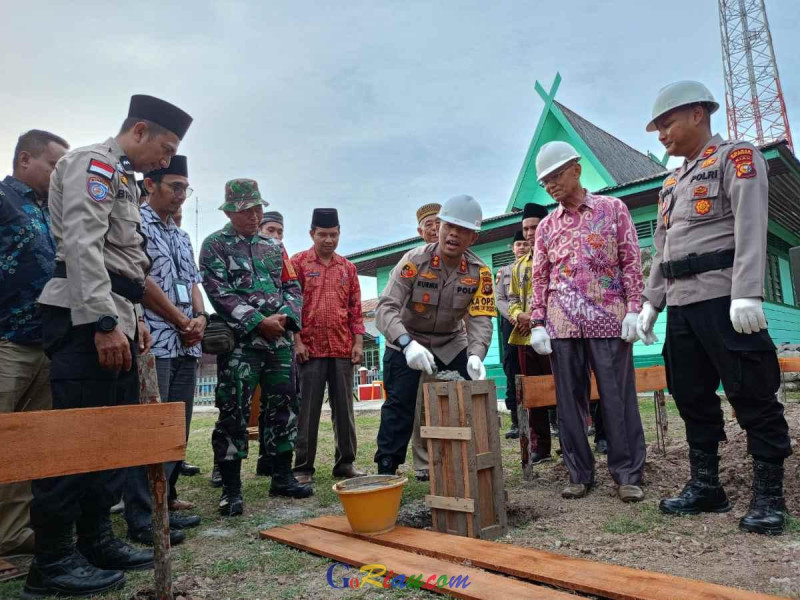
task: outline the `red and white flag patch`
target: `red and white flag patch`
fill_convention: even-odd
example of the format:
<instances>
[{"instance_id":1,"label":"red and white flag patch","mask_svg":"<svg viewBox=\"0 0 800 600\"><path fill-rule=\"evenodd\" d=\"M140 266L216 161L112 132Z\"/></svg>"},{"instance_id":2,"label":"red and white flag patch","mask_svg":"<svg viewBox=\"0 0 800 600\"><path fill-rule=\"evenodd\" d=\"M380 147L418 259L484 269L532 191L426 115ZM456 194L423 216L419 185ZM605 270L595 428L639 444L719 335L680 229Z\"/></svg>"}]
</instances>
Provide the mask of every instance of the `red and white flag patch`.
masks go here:
<instances>
[{"instance_id":1,"label":"red and white flag patch","mask_svg":"<svg viewBox=\"0 0 800 600\"><path fill-rule=\"evenodd\" d=\"M114 167L96 159L91 159L87 172L99 175L109 180L111 180L115 172Z\"/></svg>"}]
</instances>

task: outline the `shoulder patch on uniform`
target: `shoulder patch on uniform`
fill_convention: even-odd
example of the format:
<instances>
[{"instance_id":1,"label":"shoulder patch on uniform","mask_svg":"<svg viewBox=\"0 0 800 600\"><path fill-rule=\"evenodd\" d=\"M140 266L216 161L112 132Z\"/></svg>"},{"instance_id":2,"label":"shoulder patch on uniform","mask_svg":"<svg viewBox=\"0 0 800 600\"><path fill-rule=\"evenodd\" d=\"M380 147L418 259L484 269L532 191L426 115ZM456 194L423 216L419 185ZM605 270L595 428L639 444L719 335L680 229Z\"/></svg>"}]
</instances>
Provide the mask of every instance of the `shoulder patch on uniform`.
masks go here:
<instances>
[{"instance_id":1,"label":"shoulder patch on uniform","mask_svg":"<svg viewBox=\"0 0 800 600\"><path fill-rule=\"evenodd\" d=\"M408 279L416 277L417 273L417 267L411 262L407 262L402 268L400 272L400 277Z\"/></svg>"},{"instance_id":2,"label":"shoulder patch on uniform","mask_svg":"<svg viewBox=\"0 0 800 600\"><path fill-rule=\"evenodd\" d=\"M86 171L103 177L110 181L112 178L115 172L114 168L110 165L102 161L95 159L91 159L88 167Z\"/></svg>"},{"instance_id":3,"label":"shoulder patch on uniform","mask_svg":"<svg viewBox=\"0 0 800 600\"><path fill-rule=\"evenodd\" d=\"M728 156L728 160L732 161L735 166L737 178L752 178L757 175L753 160L753 150L750 148L739 148L730 152Z\"/></svg>"},{"instance_id":4,"label":"shoulder patch on uniform","mask_svg":"<svg viewBox=\"0 0 800 600\"><path fill-rule=\"evenodd\" d=\"M440 259L439 255L434 255L432 258L430 265L431 268L440 269Z\"/></svg>"},{"instance_id":5,"label":"shoulder patch on uniform","mask_svg":"<svg viewBox=\"0 0 800 600\"><path fill-rule=\"evenodd\" d=\"M426 272L420 274L420 277L430 280L434 280L438 279L438 275L430 271L426 271Z\"/></svg>"},{"instance_id":6,"label":"shoulder patch on uniform","mask_svg":"<svg viewBox=\"0 0 800 600\"><path fill-rule=\"evenodd\" d=\"M677 181L678 180L674 177L670 177L664 181L663 185L664 187L668 187L676 185Z\"/></svg>"},{"instance_id":7,"label":"shoulder patch on uniform","mask_svg":"<svg viewBox=\"0 0 800 600\"><path fill-rule=\"evenodd\" d=\"M97 202L102 202L106 200L109 194L109 189L108 182L99 177L91 176L87 182L87 191L91 199Z\"/></svg>"},{"instance_id":8,"label":"shoulder patch on uniform","mask_svg":"<svg viewBox=\"0 0 800 600\"><path fill-rule=\"evenodd\" d=\"M473 317L483 316L496 317L494 293L492 284L493 282L491 271L488 267L481 267L479 274L479 284L472 298L469 308L469 315Z\"/></svg>"},{"instance_id":9,"label":"shoulder patch on uniform","mask_svg":"<svg viewBox=\"0 0 800 600\"><path fill-rule=\"evenodd\" d=\"M712 157L705 160L701 163L701 168L705 169L708 168L712 166L717 162L718 158L716 157Z\"/></svg>"},{"instance_id":10,"label":"shoulder patch on uniform","mask_svg":"<svg viewBox=\"0 0 800 600\"><path fill-rule=\"evenodd\" d=\"M462 258L460 265L460 269L459 269L461 273L467 273L468 271L468 263L466 259L467 258Z\"/></svg>"},{"instance_id":11,"label":"shoulder patch on uniform","mask_svg":"<svg viewBox=\"0 0 800 600\"><path fill-rule=\"evenodd\" d=\"M703 153L702 157L708 157L712 155L717 151L718 147L716 146L709 146Z\"/></svg>"}]
</instances>

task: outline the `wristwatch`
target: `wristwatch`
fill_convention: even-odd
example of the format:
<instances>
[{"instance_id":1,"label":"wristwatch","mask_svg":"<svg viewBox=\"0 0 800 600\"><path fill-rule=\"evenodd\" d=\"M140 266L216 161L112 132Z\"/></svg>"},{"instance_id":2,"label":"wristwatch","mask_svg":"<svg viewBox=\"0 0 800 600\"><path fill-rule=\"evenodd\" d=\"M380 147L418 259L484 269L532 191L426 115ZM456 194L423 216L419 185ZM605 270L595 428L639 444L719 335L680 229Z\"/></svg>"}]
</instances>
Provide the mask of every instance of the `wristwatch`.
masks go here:
<instances>
[{"instance_id":1,"label":"wristwatch","mask_svg":"<svg viewBox=\"0 0 800 600\"><path fill-rule=\"evenodd\" d=\"M118 318L113 315L102 315L96 322L95 326L96 332L108 333L114 330L117 326L118 322Z\"/></svg>"},{"instance_id":2,"label":"wristwatch","mask_svg":"<svg viewBox=\"0 0 800 600\"><path fill-rule=\"evenodd\" d=\"M207 312L203 311L194 311L192 315L193 318L198 318L196 317L202 316L204 317L206 321L207 326L210 321L210 316Z\"/></svg>"},{"instance_id":3,"label":"wristwatch","mask_svg":"<svg viewBox=\"0 0 800 600\"><path fill-rule=\"evenodd\" d=\"M413 341L410 335L407 334L403 334L397 339L396 344L403 350Z\"/></svg>"},{"instance_id":4,"label":"wristwatch","mask_svg":"<svg viewBox=\"0 0 800 600\"><path fill-rule=\"evenodd\" d=\"M544 326L546 325L546 321L542 319L531 320L531 324L533 327L540 326Z\"/></svg>"}]
</instances>

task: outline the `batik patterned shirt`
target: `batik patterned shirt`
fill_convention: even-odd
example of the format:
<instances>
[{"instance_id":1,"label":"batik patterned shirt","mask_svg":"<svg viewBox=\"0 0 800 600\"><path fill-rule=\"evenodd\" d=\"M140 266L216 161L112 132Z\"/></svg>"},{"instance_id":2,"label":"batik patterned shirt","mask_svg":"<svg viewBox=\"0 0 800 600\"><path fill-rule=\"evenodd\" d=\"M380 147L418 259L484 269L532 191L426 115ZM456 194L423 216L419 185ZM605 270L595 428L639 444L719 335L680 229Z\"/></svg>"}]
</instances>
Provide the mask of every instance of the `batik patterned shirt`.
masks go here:
<instances>
[{"instance_id":1,"label":"batik patterned shirt","mask_svg":"<svg viewBox=\"0 0 800 600\"><path fill-rule=\"evenodd\" d=\"M149 276L154 280L167 296L188 318L192 318L191 290L194 285L201 283L202 279L194 260L193 249L188 235L177 227L169 215L166 225L148 204L144 204L140 209L143 233L147 236L147 251L153 262ZM184 346L176 327L151 310L145 308L144 315L152 337L152 347L151 351L156 358L174 358L180 356L200 357L202 353L200 343L190 347ZM187 283L190 295L190 304L179 304L175 288L175 280L181 280Z\"/></svg>"},{"instance_id":2,"label":"batik patterned shirt","mask_svg":"<svg viewBox=\"0 0 800 600\"><path fill-rule=\"evenodd\" d=\"M598 338L617 337L621 335L621 323L627 312L640 312L643 284L638 238L629 211L622 201L616 198L587 193L582 203L575 212L560 206L541 221L536 232L532 281L531 315L533 320L545 320L548 333L552 338Z\"/></svg>"},{"instance_id":3,"label":"batik patterned shirt","mask_svg":"<svg viewBox=\"0 0 800 600\"><path fill-rule=\"evenodd\" d=\"M45 285L52 277L55 264L56 246L51 232L49 211L46 203L39 203L33 190L25 184L8 175L0 184L0 338L19 344L36 345L42 342L41 321L36 302Z\"/></svg>"}]
</instances>

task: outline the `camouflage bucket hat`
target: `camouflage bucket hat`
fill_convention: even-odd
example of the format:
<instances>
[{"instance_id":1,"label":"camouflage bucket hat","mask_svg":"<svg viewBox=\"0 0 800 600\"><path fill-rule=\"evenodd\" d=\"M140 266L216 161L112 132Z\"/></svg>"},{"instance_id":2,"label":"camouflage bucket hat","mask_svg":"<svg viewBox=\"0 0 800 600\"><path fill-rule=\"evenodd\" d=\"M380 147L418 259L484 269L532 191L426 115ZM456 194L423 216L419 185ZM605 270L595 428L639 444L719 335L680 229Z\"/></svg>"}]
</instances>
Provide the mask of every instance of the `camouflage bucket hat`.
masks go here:
<instances>
[{"instance_id":1,"label":"camouflage bucket hat","mask_svg":"<svg viewBox=\"0 0 800 600\"><path fill-rule=\"evenodd\" d=\"M235 179L228 181L225 185L225 201L218 209L230 212L238 212L246 210L256 205L268 206L267 202L263 200L256 181L251 179Z\"/></svg>"}]
</instances>

